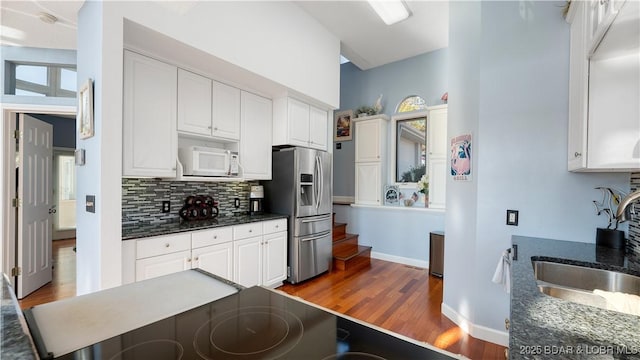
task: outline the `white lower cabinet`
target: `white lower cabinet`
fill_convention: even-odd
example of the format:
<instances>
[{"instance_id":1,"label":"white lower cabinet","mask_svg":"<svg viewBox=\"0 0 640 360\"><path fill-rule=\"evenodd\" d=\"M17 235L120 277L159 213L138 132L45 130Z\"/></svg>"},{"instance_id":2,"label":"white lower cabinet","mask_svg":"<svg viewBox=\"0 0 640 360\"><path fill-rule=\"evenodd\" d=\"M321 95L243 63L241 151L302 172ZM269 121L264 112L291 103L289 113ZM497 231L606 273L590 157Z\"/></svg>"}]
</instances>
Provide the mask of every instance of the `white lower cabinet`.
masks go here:
<instances>
[{"instance_id":1,"label":"white lower cabinet","mask_svg":"<svg viewBox=\"0 0 640 360\"><path fill-rule=\"evenodd\" d=\"M226 227L125 241L123 245L123 284L152 278L190 269L198 268L247 287L256 285L273 286L279 284L286 278L287 254L287 219L279 219Z\"/></svg>"},{"instance_id":2,"label":"white lower cabinet","mask_svg":"<svg viewBox=\"0 0 640 360\"><path fill-rule=\"evenodd\" d=\"M246 287L258 285L270 287L281 283L286 277L286 261L287 243L286 218L258 223L247 224L234 227L234 266L235 274L234 281ZM256 236L247 237L251 234ZM259 224L259 229L256 224Z\"/></svg>"},{"instance_id":3,"label":"white lower cabinet","mask_svg":"<svg viewBox=\"0 0 640 360\"><path fill-rule=\"evenodd\" d=\"M234 241L234 254L235 274L233 281L246 287L249 287L261 284L262 256L262 236L255 237Z\"/></svg>"},{"instance_id":4,"label":"white lower cabinet","mask_svg":"<svg viewBox=\"0 0 640 360\"><path fill-rule=\"evenodd\" d=\"M191 251L189 250L136 260L136 281L139 281L153 278L189 269L191 268Z\"/></svg>"}]
</instances>

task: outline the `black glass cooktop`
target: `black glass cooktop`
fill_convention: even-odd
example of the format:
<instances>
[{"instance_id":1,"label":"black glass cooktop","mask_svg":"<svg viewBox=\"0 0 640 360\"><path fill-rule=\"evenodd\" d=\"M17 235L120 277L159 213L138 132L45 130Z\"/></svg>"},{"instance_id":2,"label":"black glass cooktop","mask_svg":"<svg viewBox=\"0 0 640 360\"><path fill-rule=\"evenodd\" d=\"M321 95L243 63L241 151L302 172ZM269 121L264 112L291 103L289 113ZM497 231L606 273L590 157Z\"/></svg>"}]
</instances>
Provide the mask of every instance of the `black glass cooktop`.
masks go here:
<instances>
[{"instance_id":1,"label":"black glass cooktop","mask_svg":"<svg viewBox=\"0 0 640 360\"><path fill-rule=\"evenodd\" d=\"M230 296L103 341L57 358L62 359L152 359L156 360L171 359L367 359L450 359L447 355L398 338L261 287L251 287Z\"/></svg>"}]
</instances>

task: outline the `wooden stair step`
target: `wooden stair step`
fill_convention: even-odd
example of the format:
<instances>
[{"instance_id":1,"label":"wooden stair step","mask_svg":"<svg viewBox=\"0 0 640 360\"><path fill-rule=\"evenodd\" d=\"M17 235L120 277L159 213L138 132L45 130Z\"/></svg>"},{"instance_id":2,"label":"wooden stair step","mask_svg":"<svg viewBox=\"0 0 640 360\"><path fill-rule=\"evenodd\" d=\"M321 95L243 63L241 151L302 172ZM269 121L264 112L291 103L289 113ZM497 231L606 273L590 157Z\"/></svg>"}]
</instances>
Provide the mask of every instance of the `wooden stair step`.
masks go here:
<instances>
[{"instance_id":1,"label":"wooden stair step","mask_svg":"<svg viewBox=\"0 0 640 360\"><path fill-rule=\"evenodd\" d=\"M342 236L346 233L346 228L347 224L345 223L334 223L332 228L333 236L334 239L338 238Z\"/></svg>"},{"instance_id":2,"label":"wooden stair step","mask_svg":"<svg viewBox=\"0 0 640 360\"><path fill-rule=\"evenodd\" d=\"M350 251L348 252L334 254L333 259L333 267L338 270L350 270L357 269L365 267L370 266L370 257L371 247L369 246L358 245L355 252Z\"/></svg>"},{"instance_id":3,"label":"wooden stair step","mask_svg":"<svg viewBox=\"0 0 640 360\"><path fill-rule=\"evenodd\" d=\"M337 255L344 257L350 254L354 254L358 252L359 250L357 241L348 241L346 242L342 242L334 244L332 248L332 253L334 256Z\"/></svg>"},{"instance_id":4,"label":"wooden stair step","mask_svg":"<svg viewBox=\"0 0 640 360\"><path fill-rule=\"evenodd\" d=\"M344 233L345 234L336 235L332 235L332 241L333 243L337 243L343 241L347 241L353 238L356 238L356 242L359 235L358 234L354 234Z\"/></svg>"}]
</instances>

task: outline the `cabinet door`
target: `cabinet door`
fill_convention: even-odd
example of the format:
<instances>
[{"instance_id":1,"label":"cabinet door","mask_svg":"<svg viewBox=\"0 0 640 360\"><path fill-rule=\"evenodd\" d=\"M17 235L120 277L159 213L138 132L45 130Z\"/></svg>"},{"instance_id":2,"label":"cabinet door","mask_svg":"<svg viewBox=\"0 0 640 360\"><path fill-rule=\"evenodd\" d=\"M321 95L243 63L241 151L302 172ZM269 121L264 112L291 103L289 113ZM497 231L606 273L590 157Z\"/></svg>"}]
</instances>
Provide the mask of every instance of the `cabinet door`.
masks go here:
<instances>
[{"instance_id":1,"label":"cabinet door","mask_svg":"<svg viewBox=\"0 0 640 360\"><path fill-rule=\"evenodd\" d=\"M587 28L587 4L584 2L577 1L572 3L571 6L576 6L577 8L570 27L570 76L569 103L568 136L568 170L578 170L586 168L587 164L587 110L588 88L588 76L589 66L587 56L587 42L589 38L589 31Z\"/></svg>"},{"instance_id":2,"label":"cabinet door","mask_svg":"<svg viewBox=\"0 0 640 360\"><path fill-rule=\"evenodd\" d=\"M178 69L178 131L210 136L212 132L212 80L202 76L186 71L182 69Z\"/></svg>"},{"instance_id":3,"label":"cabinet door","mask_svg":"<svg viewBox=\"0 0 640 360\"><path fill-rule=\"evenodd\" d=\"M356 162L365 162L380 161L381 157L380 150L381 152L381 122L377 120L366 120L364 121L359 121L355 123L356 140L355 159Z\"/></svg>"},{"instance_id":4,"label":"cabinet door","mask_svg":"<svg viewBox=\"0 0 640 360\"><path fill-rule=\"evenodd\" d=\"M190 250L147 258L136 260L136 281L140 281L181 271L190 269L191 265Z\"/></svg>"},{"instance_id":5,"label":"cabinet door","mask_svg":"<svg viewBox=\"0 0 640 360\"><path fill-rule=\"evenodd\" d=\"M175 67L129 51L125 51L124 56L123 143L123 176L176 177L177 140L176 116L177 110L177 68Z\"/></svg>"},{"instance_id":6,"label":"cabinet door","mask_svg":"<svg viewBox=\"0 0 640 360\"><path fill-rule=\"evenodd\" d=\"M248 287L262 284L262 236L247 239L235 241L233 242L234 266L234 276L233 281L243 286Z\"/></svg>"},{"instance_id":7,"label":"cabinet door","mask_svg":"<svg viewBox=\"0 0 640 360\"><path fill-rule=\"evenodd\" d=\"M263 247L263 255L264 261L262 279L262 285L266 286L270 286L281 283L286 278L287 254L287 232L279 232L264 236Z\"/></svg>"},{"instance_id":8,"label":"cabinet door","mask_svg":"<svg viewBox=\"0 0 640 360\"><path fill-rule=\"evenodd\" d=\"M382 191L381 184L381 164L378 162L371 162L369 163L356 163L355 190L356 191L355 198L356 204L371 205L381 205L381 195Z\"/></svg>"},{"instance_id":9,"label":"cabinet door","mask_svg":"<svg viewBox=\"0 0 640 360\"><path fill-rule=\"evenodd\" d=\"M446 158L447 154L447 144L448 140L447 135L447 108L440 108L429 112L428 119L428 132L427 136L428 140L428 145L429 157L440 158Z\"/></svg>"},{"instance_id":10,"label":"cabinet door","mask_svg":"<svg viewBox=\"0 0 640 360\"><path fill-rule=\"evenodd\" d=\"M222 277L233 282L233 242L228 242L226 243L200 248L192 250L192 262L194 268L199 268L203 270Z\"/></svg>"},{"instance_id":11,"label":"cabinet door","mask_svg":"<svg viewBox=\"0 0 640 360\"><path fill-rule=\"evenodd\" d=\"M289 136L289 143L292 145L297 145L307 147L309 146L309 134L310 106L307 104L292 98L288 98L288 110Z\"/></svg>"},{"instance_id":12,"label":"cabinet door","mask_svg":"<svg viewBox=\"0 0 640 360\"><path fill-rule=\"evenodd\" d=\"M446 158L438 158L430 159L428 168L429 174L429 208L445 208L447 165Z\"/></svg>"},{"instance_id":13,"label":"cabinet door","mask_svg":"<svg viewBox=\"0 0 640 360\"><path fill-rule=\"evenodd\" d=\"M311 106L310 108L309 131L309 142L310 147L326 151L327 149L328 127L328 112Z\"/></svg>"},{"instance_id":14,"label":"cabinet door","mask_svg":"<svg viewBox=\"0 0 640 360\"><path fill-rule=\"evenodd\" d=\"M271 180L271 169L272 117L272 104L271 100L247 92L241 91L241 130L240 163L243 169L243 177L246 179L254 179Z\"/></svg>"},{"instance_id":15,"label":"cabinet door","mask_svg":"<svg viewBox=\"0 0 640 360\"><path fill-rule=\"evenodd\" d=\"M234 87L214 81L213 84L213 136L223 138L235 140L239 140L240 136L240 90Z\"/></svg>"}]
</instances>

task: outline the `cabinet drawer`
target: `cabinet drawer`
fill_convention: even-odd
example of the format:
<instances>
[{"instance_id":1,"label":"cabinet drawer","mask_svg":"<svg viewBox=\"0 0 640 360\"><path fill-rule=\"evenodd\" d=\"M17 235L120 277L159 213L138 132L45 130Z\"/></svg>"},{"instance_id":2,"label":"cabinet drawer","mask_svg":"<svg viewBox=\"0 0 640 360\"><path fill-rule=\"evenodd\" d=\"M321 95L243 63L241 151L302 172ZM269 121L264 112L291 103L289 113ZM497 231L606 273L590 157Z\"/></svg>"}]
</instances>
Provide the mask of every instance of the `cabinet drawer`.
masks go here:
<instances>
[{"instance_id":1,"label":"cabinet drawer","mask_svg":"<svg viewBox=\"0 0 640 360\"><path fill-rule=\"evenodd\" d=\"M287 229L287 220L285 219L279 219L277 220L272 220L263 222L263 233L265 234L269 234L277 232L286 231Z\"/></svg>"},{"instance_id":2,"label":"cabinet drawer","mask_svg":"<svg viewBox=\"0 0 640 360\"><path fill-rule=\"evenodd\" d=\"M173 253L191 249L191 236L188 232L184 234L172 235L153 237L145 239L137 240L136 247L136 259L140 259L155 256Z\"/></svg>"},{"instance_id":3,"label":"cabinet drawer","mask_svg":"<svg viewBox=\"0 0 640 360\"><path fill-rule=\"evenodd\" d=\"M233 240L233 235L232 227L223 227L219 228L193 232L191 236L191 245L192 249L229 242Z\"/></svg>"},{"instance_id":4,"label":"cabinet drawer","mask_svg":"<svg viewBox=\"0 0 640 360\"><path fill-rule=\"evenodd\" d=\"M233 226L233 240L243 239L246 238L258 236L262 235L263 231L262 226L262 222L257 222L253 223L245 224L241 225Z\"/></svg>"}]
</instances>

